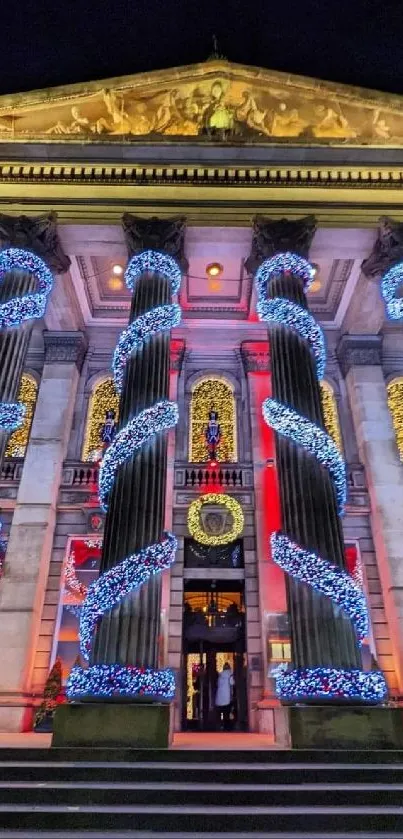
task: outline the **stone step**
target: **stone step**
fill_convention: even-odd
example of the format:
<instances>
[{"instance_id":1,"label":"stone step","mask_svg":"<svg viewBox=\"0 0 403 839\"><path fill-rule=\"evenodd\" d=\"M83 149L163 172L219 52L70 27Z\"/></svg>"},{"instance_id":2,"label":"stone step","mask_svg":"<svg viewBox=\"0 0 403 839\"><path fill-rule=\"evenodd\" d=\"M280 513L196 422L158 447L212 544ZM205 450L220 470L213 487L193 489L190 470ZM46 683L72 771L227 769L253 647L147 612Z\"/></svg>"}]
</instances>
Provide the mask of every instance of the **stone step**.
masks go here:
<instances>
[{"instance_id":1,"label":"stone step","mask_svg":"<svg viewBox=\"0 0 403 839\"><path fill-rule=\"evenodd\" d=\"M165 838L168 832L198 833L204 836L209 832L221 835L232 831L235 835L243 832L252 836L267 831L269 825L272 833L299 833L306 837L322 832L326 837L337 832L346 834L357 833L367 836L379 832L388 832L391 836L402 833L403 806L339 806L335 803L331 806L290 806L286 808L273 806L188 806L183 804L174 806L160 805L81 806L39 805L0 805L0 823L3 833L8 830L33 831L104 831L147 831Z\"/></svg>"},{"instance_id":2,"label":"stone step","mask_svg":"<svg viewBox=\"0 0 403 839\"><path fill-rule=\"evenodd\" d=\"M403 783L403 764L356 765L352 764L291 764L240 764L235 762L226 764L184 763L180 759L174 764L162 762L133 763L123 762L98 762L24 761L0 762L0 783L38 781L36 782L63 781L74 783L81 782L106 782L115 783L128 782L133 783L137 782L164 783L168 781L177 784L182 782L197 783L207 782L220 784L237 783L249 784L255 786L260 783L277 784L321 783L331 785L343 783L383 783L390 784Z\"/></svg>"},{"instance_id":3,"label":"stone step","mask_svg":"<svg viewBox=\"0 0 403 839\"><path fill-rule=\"evenodd\" d=\"M52 805L56 800L60 807L105 806L114 807L118 806L153 805L214 806L219 802L220 806L230 808L234 806L255 807L268 805L277 807L302 806L310 807L331 806L337 802L337 806L400 806L403 802L403 785L377 784L337 785L330 789L324 784L307 784L269 785L219 784L181 783L177 784L117 783L57 783L50 781L46 783L35 782L0 784L0 806L15 805Z\"/></svg>"},{"instance_id":4,"label":"stone step","mask_svg":"<svg viewBox=\"0 0 403 839\"><path fill-rule=\"evenodd\" d=\"M4 839L156 839L162 836L161 832L132 830L126 831L104 831L100 830L79 832L75 831L15 831L0 831L0 836ZM318 832L310 833L292 832L268 832L257 832L253 834L253 839L403 839L403 833L377 832L366 832L364 838L362 832ZM175 831L162 834L164 839L218 839L217 832L206 832L200 833ZM220 839L250 839L250 832L226 832L220 832Z\"/></svg>"},{"instance_id":5,"label":"stone step","mask_svg":"<svg viewBox=\"0 0 403 839\"><path fill-rule=\"evenodd\" d=\"M188 764L194 763L198 765L215 763L224 764L295 764L305 766L309 764L340 764L345 765L386 764L403 763L403 750L324 750L320 749L304 750L291 749L287 750L270 749L262 750L236 749L215 751L210 749L172 749L168 750L111 748L2 748L0 752L1 762L64 762L97 763L101 762L114 763L139 763Z\"/></svg>"},{"instance_id":6,"label":"stone step","mask_svg":"<svg viewBox=\"0 0 403 839\"><path fill-rule=\"evenodd\" d=\"M126 831L86 831L82 832L72 831L4 831L0 830L0 836L4 839L155 839L162 836L161 832L132 830ZM366 832L364 838L362 832L325 832L315 833L287 832L268 832L257 832L253 834L253 839L403 839L403 833L377 832ZM217 832L206 832L200 833L175 831L162 834L164 839L218 839ZM250 832L226 832L220 832L220 839L250 839Z\"/></svg>"}]
</instances>

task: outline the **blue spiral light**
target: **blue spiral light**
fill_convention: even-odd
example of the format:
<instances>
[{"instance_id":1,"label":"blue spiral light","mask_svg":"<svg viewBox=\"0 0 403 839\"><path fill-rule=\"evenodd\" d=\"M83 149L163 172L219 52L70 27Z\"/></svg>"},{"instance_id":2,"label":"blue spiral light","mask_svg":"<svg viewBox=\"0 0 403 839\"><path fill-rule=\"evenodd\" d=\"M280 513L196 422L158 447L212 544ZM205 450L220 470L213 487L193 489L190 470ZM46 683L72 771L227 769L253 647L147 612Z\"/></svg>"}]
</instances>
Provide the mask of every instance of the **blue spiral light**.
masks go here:
<instances>
[{"instance_id":1,"label":"blue spiral light","mask_svg":"<svg viewBox=\"0 0 403 839\"><path fill-rule=\"evenodd\" d=\"M310 699L326 699L355 700L371 704L382 702L387 697L387 688L383 674L378 671L370 671L366 672L356 669L319 668L304 668L278 673L276 680L276 693L282 700L295 702Z\"/></svg>"},{"instance_id":2,"label":"blue spiral light","mask_svg":"<svg viewBox=\"0 0 403 839\"><path fill-rule=\"evenodd\" d=\"M19 428L20 428L23 423L26 411L26 406L22 403L8 403L4 402L0 404L0 430L10 432L14 431Z\"/></svg>"},{"instance_id":3,"label":"blue spiral light","mask_svg":"<svg viewBox=\"0 0 403 839\"><path fill-rule=\"evenodd\" d=\"M122 562L107 571L91 584L81 610L80 621L80 647L83 657L88 661L93 637L97 623L105 612L109 611L126 596L141 586L153 575L168 568L174 561L177 548L177 541L174 535L168 533L163 541L152 545L139 552L128 557Z\"/></svg>"},{"instance_id":4,"label":"blue spiral light","mask_svg":"<svg viewBox=\"0 0 403 839\"><path fill-rule=\"evenodd\" d=\"M279 253L264 261L258 269L255 275L255 281L258 293L259 300L266 300L267 287L267 283L275 277L284 274L291 274L298 277L302 280L305 291L310 287L315 275L315 270L311 264L305 259L297 254L289 252Z\"/></svg>"},{"instance_id":5,"label":"blue spiral light","mask_svg":"<svg viewBox=\"0 0 403 839\"><path fill-rule=\"evenodd\" d=\"M339 514L343 513L346 497L347 488L345 466L344 461L336 445L330 435L317 425L290 408L272 398L268 398L263 402L262 411L265 422L279 433L308 450L329 472L332 478L335 488L338 502Z\"/></svg>"},{"instance_id":6,"label":"blue spiral light","mask_svg":"<svg viewBox=\"0 0 403 839\"><path fill-rule=\"evenodd\" d=\"M99 478L99 498L102 509L106 511L108 507L107 499L113 485L117 468L132 457L144 444L163 431L174 427L178 420L178 409L176 403L164 400L151 407L145 409L136 416L122 429L118 433L106 451L100 467Z\"/></svg>"},{"instance_id":7,"label":"blue spiral light","mask_svg":"<svg viewBox=\"0 0 403 839\"><path fill-rule=\"evenodd\" d=\"M297 304L283 298L274 298L267 300L259 300L256 308L261 320L273 324L280 323L291 328L301 336L304 340L308 341L311 350L316 360L317 372L317 379L323 379L326 361L326 354L324 336L322 330L308 310L303 308Z\"/></svg>"},{"instance_id":8,"label":"blue spiral light","mask_svg":"<svg viewBox=\"0 0 403 839\"><path fill-rule=\"evenodd\" d=\"M147 546L138 553L129 556L106 572L90 586L80 612L80 649L85 660L89 660L94 634L102 617L154 575L170 567L174 560L177 547L177 539L169 532L160 542ZM172 670L125 666L117 664L94 664L86 668L76 665L71 672L67 684L67 695L70 700L93 697L134 696L169 701L175 695L175 680ZM109 495L113 485L118 467L135 456L138 451L158 434L175 426L178 420L177 404L165 399L145 409L131 419L117 434L105 453L99 473L99 496L102 509L107 510ZM169 330L180 322L180 307L176 304L168 304L153 309L141 315L122 332L115 350L113 368L116 387L120 393L123 387L126 365L131 355L145 342L161 331ZM180 267L172 257L156 251L146 251L133 257L130 261L125 274L126 283L132 290L141 275L148 272L161 274L170 281L172 294L178 291L181 279Z\"/></svg>"},{"instance_id":9,"label":"blue spiral light","mask_svg":"<svg viewBox=\"0 0 403 839\"><path fill-rule=\"evenodd\" d=\"M399 262L387 271L382 278L381 283L381 293L386 305L386 311L389 319L394 320L398 320L403 318L403 298L396 296L397 289L403 284L403 262Z\"/></svg>"},{"instance_id":10,"label":"blue spiral light","mask_svg":"<svg viewBox=\"0 0 403 839\"><path fill-rule=\"evenodd\" d=\"M367 635L369 628L366 599L362 591L347 572L322 559L315 553L302 548L282 533L276 532L271 535L271 546L273 559L280 567L293 577L307 584L321 593L327 596L348 615L354 625L359 643L361 644Z\"/></svg>"},{"instance_id":11,"label":"blue spiral light","mask_svg":"<svg viewBox=\"0 0 403 839\"><path fill-rule=\"evenodd\" d=\"M271 535L272 556L275 563L294 578L308 585L328 598L348 616L354 626L358 643L361 644L368 632L368 611L364 594L347 572L308 549L293 542L286 534L276 532ZM323 377L325 365L325 346L322 332L309 312L286 298L265 299L269 280L285 272L301 278L306 291L315 273L309 263L294 254L285 253L266 260L255 274L259 300L256 308L261 319L271 325L279 325L295 331L307 342L315 358L318 379ZM388 693L383 673L316 667L285 672L276 670L276 692L283 700L294 701L321 698L359 699L365 702L380 702ZM335 489L339 513L342 514L346 499L346 478L344 461L333 439L320 427L288 406L268 397L262 404L264 421L277 432L305 449L329 472Z\"/></svg>"},{"instance_id":12,"label":"blue spiral light","mask_svg":"<svg viewBox=\"0 0 403 839\"><path fill-rule=\"evenodd\" d=\"M53 277L52 273L44 261L30 251L14 248L10 248L0 252L0 283L9 271L20 271L27 272L35 276L37 283L37 292L26 294L21 297L14 297L0 305L0 328L16 328L26 321L43 317L46 309L47 300L53 284Z\"/></svg>"},{"instance_id":13,"label":"blue spiral light","mask_svg":"<svg viewBox=\"0 0 403 839\"><path fill-rule=\"evenodd\" d=\"M117 696L131 697L136 696L152 699L157 698L161 701L169 701L175 697L175 679L173 671L169 669L161 670L155 670L151 668L138 668L129 666L100 664L85 669L76 664L68 676L66 691L68 699L72 701L86 697L109 698Z\"/></svg>"},{"instance_id":14,"label":"blue spiral light","mask_svg":"<svg viewBox=\"0 0 403 839\"><path fill-rule=\"evenodd\" d=\"M115 350L112 367L114 376L115 385L119 394L122 390L125 370L128 359L137 347L141 347L147 337L162 331L167 331L173 328L179 324L181 319L181 307L177 304L169 304L157 307L140 316L122 332Z\"/></svg>"},{"instance_id":15,"label":"blue spiral light","mask_svg":"<svg viewBox=\"0 0 403 839\"><path fill-rule=\"evenodd\" d=\"M182 273L178 264L174 258L165 253L153 250L146 250L133 256L128 265L125 274L125 279L127 287L131 290L133 290L138 279L146 272L163 275L170 281L172 294L176 294L179 290L182 278Z\"/></svg>"}]
</instances>

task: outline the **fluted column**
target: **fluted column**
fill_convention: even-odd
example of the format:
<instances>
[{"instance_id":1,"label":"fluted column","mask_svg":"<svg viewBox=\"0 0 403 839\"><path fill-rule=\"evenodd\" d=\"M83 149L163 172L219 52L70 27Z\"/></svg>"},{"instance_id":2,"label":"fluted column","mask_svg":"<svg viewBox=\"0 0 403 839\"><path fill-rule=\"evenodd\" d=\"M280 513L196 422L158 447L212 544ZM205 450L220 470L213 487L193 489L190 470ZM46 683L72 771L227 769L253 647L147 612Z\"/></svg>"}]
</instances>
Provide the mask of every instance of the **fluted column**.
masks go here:
<instances>
[{"instance_id":1,"label":"fluted column","mask_svg":"<svg viewBox=\"0 0 403 839\"><path fill-rule=\"evenodd\" d=\"M117 468L112 489L109 494L100 577L127 558L161 541L164 527L167 462L167 434L158 433ZM161 598L161 574L155 574L136 591L132 591L120 603L104 613L98 625L91 658L91 665L104 664L158 670L160 654L159 645ZM164 269L164 265L183 264L184 221L180 219L165 221L154 219L148 221L124 215L123 222L130 256L138 255L144 266L135 279L129 324L138 324L146 314L157 307L169 307L172 299L172 271ZM121 395L119 419L119 430L123 430L132 419L153 406L169 400L170 330L166 327L149 334L133 348L126 362ZM171 258L161 262L160 270L151 271L145 254L158 252Z\"/></svg>"},{"instance_id":2,"label":"fluted column","mask_svg":"<svg viewBox=\"0 0 403 839\"><path fill-rule=\"evenodd\" d=\"M307 698L323 697L324 687L322 668L332 669L334 673L326 676L325 682L344 680L346 671L360 671L361 657L353 622L334 597L320 590L322 581L315 568L316 557L326 561L326 568L335 567L338 580L348 585L345 569L342 532L334 476L301 440L297 441L298 432L289 432L292 424L307 429L314 425L324 430L316 359L310 343L303 334L306 324L303 315L309 311L302 276L309 268L307 262L301 271L286 266L302 265L307 255L315 229L315 219L309 217L297 222L281 221L259 218L255 221L253 245L248 267L251 272L262 266L258 280L260 287L260 313L263 320L268 320L272 378L272 398L277 401L271 407L277 418L268 424L277 423L276 455L281 504L282 532L287 538L277 543L278 561L288 572L286 576L291 627L293 665L295 678L288 681L289 691L286 698L303 694L312 675L313 679ZM279 267L272 271L266 259L287 253L297 255L297 259L278 259ZM280 301L277 315L266 316L268 310L263 311L267 301ZM267 269L267 283L262 293L262 268ZM317 575L316 584L307 571L308 566ZM288 315L291 308L295 316L292 327ZM295 320L304 321L304 327L295 327ZM329 686L329 699L335 692ZM345 685L337 693L343 695Z\"/></svg>"},{"instance_id":3,"label":"fluted column","mask_svg":"<svg viewBox=\"0 0 403 839\"><path fill-rule=\"evenodd\" d=\"M2 272L2 278L0 282L0 311L4 313L0 318L0 403L12 403L16 401L34 319L27 314L25 318L17 317L13 323L10 308L13 301L19 301L27 295L34 295L38 289L38 276L33 272L19 269L17 258L16 266ZM68 269L70 261L61 248L57 235L55 213L35 218L15 217L0 215L0 248L1 252L11 248L35 254L49 268L54 272L63 273ZM0 429L0 469L2 463L9 433ZM10 267L13 261L10 257L7 261ZM0 253L0 263L5 254Z\"/></svg>"}]
</instances>

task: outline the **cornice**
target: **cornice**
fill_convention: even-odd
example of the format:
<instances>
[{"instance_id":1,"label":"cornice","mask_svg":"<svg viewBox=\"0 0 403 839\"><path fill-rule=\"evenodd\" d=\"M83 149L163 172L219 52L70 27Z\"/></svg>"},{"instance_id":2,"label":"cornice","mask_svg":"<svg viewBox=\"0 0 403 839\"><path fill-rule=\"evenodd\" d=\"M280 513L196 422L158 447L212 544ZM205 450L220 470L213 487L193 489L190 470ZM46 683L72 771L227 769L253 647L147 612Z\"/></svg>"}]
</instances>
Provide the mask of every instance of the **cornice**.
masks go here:
<instances>
[{"instance_id":1,"label":"cornice","mask_svg":"<svg viewBox=\"0 0 403 839\"><path fill-rule=\"evenodd\" d=\"M355 335L345 334L341 338L337 347L336 352L343 376L346 377L351 367L360 366L378 366L382 364L382 351L383 335L364 335L366 334Z\"/></svg>"},{"instance_id":2,"label":"cornice","mask_svg":"<svg viewBox=\"0 0 403 839\"><path fill-rule=\"evenodd\" d=\"M355 189L376 188L382 189L393 188L401 190L403 182L403 166L380 167L376 165L348 166L300 166L286 163L279 167L235 166L183 165L173 166L155 165L141 166L122 164L106 165L90 163L79 164L66 162L52 164L23 160L0 163L0 183L61 184L156 185L188 185L193 187L197 185L230 185L234 187L254 186L263 187L281 185L301 188L323 186L334 188L342 187Z\"/></svg>"},{"instance_id":3,"label":"cornice","mask_svg":"<svg viewBox=\"0 0 403 839\"><path fill-rule=\"evenodd\" d=\"M80 373L88 345L87 337L81 332L64 331L66 332L46 331L43 333L45 349L45 364L57 364L61 363L70 364L75 364Z\"/></svg>"},{"instance_id":4,"label":"cornice","mask_svg":"<svg viewBox=\"0 0 403 839\"><path fill-rule=\"evenodd\" d=\"M402 187L403 183L403 166L333 166L287 165L270 167L234 166L138 166L131 164L43 163L25 161L0 164L0 212L33 215L53 209L58 213L59 223L120 223L122 214L127 211L148 218L153 215L164 217L180 214L186 216L188 225L250 226L251 216L263 213L275 218L300 218L312 212L322 226L372 226L378 222L379 216L388 214L398 221L403 221Z\"/></svg>"}]
</instances>

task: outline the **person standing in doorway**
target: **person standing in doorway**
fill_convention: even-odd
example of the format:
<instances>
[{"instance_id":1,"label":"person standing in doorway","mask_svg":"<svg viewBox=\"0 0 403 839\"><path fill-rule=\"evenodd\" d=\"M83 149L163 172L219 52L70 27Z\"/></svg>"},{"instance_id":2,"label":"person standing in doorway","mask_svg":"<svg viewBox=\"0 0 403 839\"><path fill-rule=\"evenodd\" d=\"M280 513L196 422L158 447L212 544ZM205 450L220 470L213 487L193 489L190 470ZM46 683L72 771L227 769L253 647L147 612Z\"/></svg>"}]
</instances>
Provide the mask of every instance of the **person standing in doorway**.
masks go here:
<instances>
[{"instance_id":1,"label":"person standing in doorway","mask_svg":"<svg viewBox=\"0 0 403 839\"><path fill-rule=\"evenodd\" d=\"M230 665L227 661L224 665L223 670L219 673L218 678L215 703L219 717L220 725L222 719L224 731L230 731L230 716L234 679Z\"/></svg>"}]
</instances>

